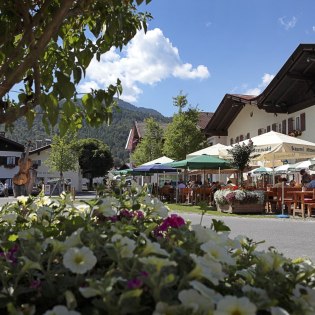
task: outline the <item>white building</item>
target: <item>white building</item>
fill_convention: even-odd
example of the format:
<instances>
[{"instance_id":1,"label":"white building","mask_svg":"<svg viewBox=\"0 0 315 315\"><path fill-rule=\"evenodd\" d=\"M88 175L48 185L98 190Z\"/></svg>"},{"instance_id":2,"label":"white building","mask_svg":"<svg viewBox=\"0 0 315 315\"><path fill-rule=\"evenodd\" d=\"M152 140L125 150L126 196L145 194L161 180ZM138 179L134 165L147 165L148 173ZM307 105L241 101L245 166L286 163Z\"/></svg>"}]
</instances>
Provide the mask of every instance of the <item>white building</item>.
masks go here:
<instances>
[{"instance_id":1,"label":"white building","mask_svg":"<svg viewBox=\"0 0 315 315\"><path fill-rule=\"evenodd\" d=\"M259 96L226 94L206 127L206 131L209 136L208 141L213 144L220 143L227 145L233 144L253 137L272 130L286 134L295 136L308 141L315 142L315 44L300 44L263 92Z\"/></svg>"}]
</instances>

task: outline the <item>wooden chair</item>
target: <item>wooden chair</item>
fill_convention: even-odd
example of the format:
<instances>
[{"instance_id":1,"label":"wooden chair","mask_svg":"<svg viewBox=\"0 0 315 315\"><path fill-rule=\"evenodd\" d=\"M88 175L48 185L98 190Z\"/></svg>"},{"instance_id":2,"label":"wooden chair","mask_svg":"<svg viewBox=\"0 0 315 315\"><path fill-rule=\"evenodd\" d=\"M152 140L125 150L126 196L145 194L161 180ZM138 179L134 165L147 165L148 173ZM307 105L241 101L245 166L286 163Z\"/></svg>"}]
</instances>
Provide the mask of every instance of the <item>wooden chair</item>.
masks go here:
<instances>
[{"instance_id":1,"label":"wooden chair","mask_svg":"<svg viewBox=\"0 0 315 315\"><path fill-rule=\"evenodd\" d=\"M305 208L307 211L307 216L310 217L311 217L312 213L312 211L315 211L315 189L311 189L313 190L313 194L312 198L305 198L304 200Z\"/></svg>"},{"instance_id":2,"label":"wooden chair","mask_svg":"<svg viewBox=\"0 0 315 315\"><path fill-rule=\"evenodd\" d=\"M189 203L191 198L190 193L191 193L191 189L189 188L183 188L179 189L179 201L182 203Z\"/></svg>"}]
</instances>

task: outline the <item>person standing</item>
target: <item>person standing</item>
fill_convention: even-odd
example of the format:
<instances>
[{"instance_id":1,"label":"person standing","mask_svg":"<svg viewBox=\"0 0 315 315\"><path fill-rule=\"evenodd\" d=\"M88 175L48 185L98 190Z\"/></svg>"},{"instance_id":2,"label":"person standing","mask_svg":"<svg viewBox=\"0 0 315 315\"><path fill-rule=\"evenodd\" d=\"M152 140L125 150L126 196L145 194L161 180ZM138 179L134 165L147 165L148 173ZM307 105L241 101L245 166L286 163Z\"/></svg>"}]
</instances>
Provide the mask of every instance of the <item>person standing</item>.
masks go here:
<instances>
[{"instance_id":1,"label":"person standing","mask_svg":"<svg viewBox=\"0 0 315 315\"><path fill-rule=\"evenodd\" d=\"M301 182L302 186L306 186L310 181L311 183L311 178L310 174L307 173L305 169L303 169L300 171L300 175L302 175L302 177Z\"/></svg>"}]
</instances>

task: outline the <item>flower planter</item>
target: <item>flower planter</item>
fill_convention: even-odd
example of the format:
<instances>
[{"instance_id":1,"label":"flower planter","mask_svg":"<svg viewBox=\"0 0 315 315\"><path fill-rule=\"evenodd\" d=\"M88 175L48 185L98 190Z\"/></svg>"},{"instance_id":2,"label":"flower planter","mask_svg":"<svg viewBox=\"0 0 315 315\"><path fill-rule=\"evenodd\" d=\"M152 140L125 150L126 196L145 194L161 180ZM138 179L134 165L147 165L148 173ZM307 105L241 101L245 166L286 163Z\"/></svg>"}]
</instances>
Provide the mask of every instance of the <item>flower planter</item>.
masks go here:
<instances>
[{"instance_id":1,"label":"flower planter","mask_svg":"<svg viewBox=\"0 0 315 315\"><path fill-rule=\"evenodd\" d=\"M244 203L234 202L236 203L225 205L221 205L217 204L217 210L221 212L234 213L262 213L265 211L265 207L264 204L256 203Z\"/></svg>"}]
</instances>

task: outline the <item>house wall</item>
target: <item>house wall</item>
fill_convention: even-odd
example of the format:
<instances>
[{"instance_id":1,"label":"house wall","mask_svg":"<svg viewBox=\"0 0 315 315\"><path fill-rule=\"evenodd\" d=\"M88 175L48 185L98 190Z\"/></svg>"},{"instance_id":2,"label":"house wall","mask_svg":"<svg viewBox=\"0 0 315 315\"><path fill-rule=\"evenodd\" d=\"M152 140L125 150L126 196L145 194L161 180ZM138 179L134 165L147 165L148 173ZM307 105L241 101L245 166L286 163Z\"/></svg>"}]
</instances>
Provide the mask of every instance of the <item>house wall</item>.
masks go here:
<instances>
[{"instance_id":1,"label":"house wall","mask_svg":"<svg viewBox=\"0 0 315 315\"><path fill-rule=\"evenodd\" d=\"M279 131L279 125L283 126L282 125L282 121L284 120L288 121L288 119L293 117L296 122L296 117L300 117L300 114L305 113L305 131L303 131L301 136L298 136L298 138L309 141L315 142L315 127L314 123L315 115L315 107L313 106L296 112L292 114L279 114L267 113L262 109L258 109L256 106L247 104L232 123L228 130L228 135L226 143L220 142L224 144L230 145L230 139L233 138L235 143L235 138L243 135L245 140L248 132L251 138L258 135L258 129L263 128L267 130L267 126L270 126L275 123L277 124L277 132L282 132L282 130ZM286 128L288 128L288 122L286 124Z\"/></svg>"},{"instance_id":2,"label":"house wall","mask_svg":"<svg viewBox=\"0 0 315 315\"><path fill-rule=\"evenodd\" d=\"M36 170L37 172L37 183L41 182L41 179L43 179L45 184L46 184L48 180L52 179L59 178L59 173L57 172L51 172L44 162L46 161L50 154L50 147L49 149L43 150L42 151L31 154L30 155L31 160L32 158L33 163L40 161L38 166ZM82 179L81 175L79 171L66 171L68 172L64 172L64 178L67 179L71 179L71 186L75 188L76 191L81 192L82 190Z\"/></svg>"},{"instance_id":3,"label":"house wall","mask_svg":"<svg viewBox=\"0 0 315 315\"><path fill-rule=\"evenodd\" d=\"M9 187L12 187L12 179L14 175L18 173L19 169L19 168L18 164L11 168L6 167L3 165L1 165L0 168L0 179L3 183L6 182L8 183ZM11 157L20 158L22 153L23 152L11 151L0 151L0 156L3 157Z\"/></svg>"}]
</instances>

